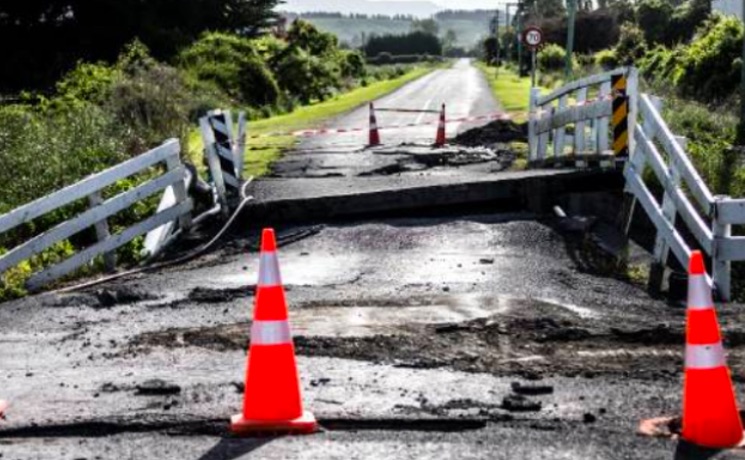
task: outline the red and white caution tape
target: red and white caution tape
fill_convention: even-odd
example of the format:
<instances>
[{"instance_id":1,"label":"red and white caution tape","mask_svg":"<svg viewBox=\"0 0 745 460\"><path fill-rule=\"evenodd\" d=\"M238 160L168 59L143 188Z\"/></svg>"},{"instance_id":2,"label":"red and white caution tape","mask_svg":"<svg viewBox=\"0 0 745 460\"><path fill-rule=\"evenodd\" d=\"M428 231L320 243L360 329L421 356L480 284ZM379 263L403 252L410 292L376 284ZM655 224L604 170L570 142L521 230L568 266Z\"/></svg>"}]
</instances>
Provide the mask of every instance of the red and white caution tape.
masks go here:
<instances>
[{"instance_id":1,"label":"red and white caution tape","mask_svg":"<svg viewBox=\"0 0 745 460\"><path fill-rule=\"evenodd\" d=\"M364 127L327 129L320 129L302 130L290 132L277 132L253 135L248 136L252 139L287 136L302 137L307 137L327 135L355 133L356 132L367 132L370 127ZM448 119L446 123L459 123L489 120L510 120L513 116L503 112L497 113ZM439 119L426 122L379 126L379 130L401 129L435 125L439 123Z\"/></svg>"}]
</instances>

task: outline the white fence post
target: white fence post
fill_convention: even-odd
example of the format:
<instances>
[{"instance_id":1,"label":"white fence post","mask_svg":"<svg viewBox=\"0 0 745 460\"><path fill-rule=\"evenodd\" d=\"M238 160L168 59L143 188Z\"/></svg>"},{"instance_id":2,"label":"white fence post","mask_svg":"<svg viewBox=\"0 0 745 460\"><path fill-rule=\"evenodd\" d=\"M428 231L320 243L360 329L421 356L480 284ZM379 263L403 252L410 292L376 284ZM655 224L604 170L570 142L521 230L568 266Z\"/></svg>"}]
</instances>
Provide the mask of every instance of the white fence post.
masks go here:
<instances>
[{"instance_id":1,"label":"white fence post","mask_svg":"<svg viewBox=\"0 0 745 460\"><path fill-rule=\"evenodd\" d=\"M207 160L211 178L214 184L218 199L222 209L223 214L227 215L228 211L227 194L221 166L216 151L214 134L208 120L208 117L202 117L199 121L204 147L204 153Z\"/></svg>"},{"instance_id":2,"label":"white fence post","mask_svg":"<svg viewBox=\"0 0 745 460\"><path fill-rule=\"evenodd\" d=\"M605 117L597 119L597 153L602 154L608 150L609 150L609 117ZM611 82L607 81L602 84L600 89L599 98L603 99L607 97L611 94Z\"/></svg>"},{"instance_id":3,"label":"white fence post","mask_svg":"<svg viewBox=\"0 0 745 460\"><path fill-rule=\"evenodd\" d=\"M574 151L575 155L580 155L584 153L585 149L585 121L580 121L575 124L574 145ZM583 105L587 99L588 89L587 87L583 87L578 91L577 96L577 105Z\"/></svg>"},{"instance_id":4,"label":"white fence post","mask_svg":"<svg viewBox=\"0 0 745 460\"><path fill-rule=\"evenodd\" d=\"M712 222L713 244L712 258L713 264L712 276L713 282L722 301L729 301L731 298L731 262L725 258L726 254L724 254L721 248L724 241L732 237L732 225L720 222L719 219L720 202L728 198L724 196L716 196L714 206L714 214Z\"/></svg>"},{"instance_id":5,"label":"white fence post","mask_svg":"<svg viewBox=\"0 0 745 460\"><path fill-rule=\"evenodd\" d=\"M98 241L101 242L109 238L110 234L109 226L106 218L105 218L95 223L95 229ZM116 254L113 252L106 252L103 256L105 270L110 272L115 270L116 266ZM101 205L103 201L100 191L97 191L88 196L88 201L91 208Z\"/></svg>"},{"instance_id":6,"label":"white fence post","mask_svg":"<svg viewBox=\"0 0 745 460\"><path fill-rule=\"evenodd\" d=\"M562 157L564 153L565 139L565 127L563 126L558 128L554 131L553 148L554 159L558 160ZM560 97L557 110L560 112L566 109L567 105L568 95L564 95Z\"/></svg>"},{"instance_id":7,"label":"white fence post","mask_svg":"<svg viewBox=\"0 0 745 460\"><path fill-rule=\"evenodd\" d=\"M247 132L247 127L246 114L244 111L240 111L238 117L238 123L237 136L235 140L234 149L236 163L236 167L239 179L243 179L243 173L247 139L246 140Z\"/></svg>"}]
</instances>

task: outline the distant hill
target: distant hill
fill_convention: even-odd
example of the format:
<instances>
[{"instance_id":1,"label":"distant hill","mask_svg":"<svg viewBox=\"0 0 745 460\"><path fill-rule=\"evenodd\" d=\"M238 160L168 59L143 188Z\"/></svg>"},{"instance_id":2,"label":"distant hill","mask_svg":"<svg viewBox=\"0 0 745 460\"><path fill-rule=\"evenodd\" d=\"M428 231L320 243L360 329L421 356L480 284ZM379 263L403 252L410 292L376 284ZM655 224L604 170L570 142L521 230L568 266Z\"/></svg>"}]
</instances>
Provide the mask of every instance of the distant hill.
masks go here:
<instances>
[{"instance_id":1,"label":"distant hill","mask_svg":"<svg viewBox=\"0 0 745 460\"><path fill-rule=\"evenodd\" d=\"M338 36L340 40L354 47L361 47L368 36L374 35L395 34L404 34L410 30L413 15L406 15L397 11L394 17L378 15L364 15L356 14L352 15L336 13L321 13L316 11L303 14L288 14L291 20L299 16L323 30L332 33ZM449 29L453 30L457 37L456 45L465 48L472 48L489 33L489 24L493 16L493 11L482 10L478 11L441 11L433 16L440 28L440 35L444 35Z\"/></svg>"},{"instance_id":2,"label":"distant hill","mask_svg":"<svg viewBox=\"0 0 745 460\"><path fill-rule=\"evenodd\" d=\"M443 9L432 1L424 0L398 1L342 0L286 0L284 4L280 5L279 10L295 13L314 12L318 11L335 12L346 14L387 15L397 14L414 16L419 18L428 17Z\"/></svg>"}]
</instances>

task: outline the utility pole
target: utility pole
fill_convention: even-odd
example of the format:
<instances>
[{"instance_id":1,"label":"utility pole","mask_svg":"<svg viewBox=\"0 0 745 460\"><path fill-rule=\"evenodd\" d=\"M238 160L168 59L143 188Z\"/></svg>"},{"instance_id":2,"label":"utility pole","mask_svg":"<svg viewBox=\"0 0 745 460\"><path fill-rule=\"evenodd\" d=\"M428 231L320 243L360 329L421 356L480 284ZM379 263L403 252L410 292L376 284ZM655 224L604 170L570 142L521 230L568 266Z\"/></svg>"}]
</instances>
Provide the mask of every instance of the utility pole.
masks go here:
<instances>
[{"instance_id":1,"label":"utility pole","mask_svg":"<svg viewBox=\"0 0 745 460\"><path fill-rule=\"evenodd\" d=\"M495 28L494 32L496 40L496 60L497 68L501 62L500 49L499 26L500 12L498 8L496 11L495 24Z\"/></svg>"},{"instance_id":2,"label":"utility pole","mask_svg":"<svg viewBox=\"0 0 745 460\"><path fill-rule=\"evenodd\" d=\"M522 47L523 49L522 38L523 4L520 0L517 7L517 28L516 35L518 54L518 74L521 78L523 75L523 58Z\"/></svg>"},{"instance_id":3,"label":"utility pole","mask_svg":"<svg viewBox=\"0 0 745 460\"><path fill-rule=\"evenodd\" d=\"M576 5L577 0L567 0L568 14L568 22L567 39L566 50L565 71L565 75L568 79L572 74L572 59L574 44L575 27Z\"/></svg>"},{"instance_id":4,"label":"utility pole","mask_svg":"<svg viewBox=\"0 0 745 460\"><path fill-rule=\"evenodd\" d=\"M516 19L518 30L521 26L520 19L520 15L521 3L517 2L510 2L505 4L506 22L506 30L509 31L510 23L509 8L514 7L516 8ZM512 46L516 37L511 37L508 35L510 38L509 42L505 44L507 48L507 62L511 61L512 50ZM522 46L518 38L518 58L521 63L521 54L520 54Z\"/></svg>"},{"instance_id":5,"label":"utility pole","mask_svg":"<svg viewBox=\"0 0 745 460\"><path fill-rule=\"evenodd\" d=\"M505 3L505 31L509 32L510 24L510 20L509 9L511 5L510 3ZM511 60L511 42L505 42L506 53L506 57L507 63L508 65Z\"/></svg>"}]
</instances>

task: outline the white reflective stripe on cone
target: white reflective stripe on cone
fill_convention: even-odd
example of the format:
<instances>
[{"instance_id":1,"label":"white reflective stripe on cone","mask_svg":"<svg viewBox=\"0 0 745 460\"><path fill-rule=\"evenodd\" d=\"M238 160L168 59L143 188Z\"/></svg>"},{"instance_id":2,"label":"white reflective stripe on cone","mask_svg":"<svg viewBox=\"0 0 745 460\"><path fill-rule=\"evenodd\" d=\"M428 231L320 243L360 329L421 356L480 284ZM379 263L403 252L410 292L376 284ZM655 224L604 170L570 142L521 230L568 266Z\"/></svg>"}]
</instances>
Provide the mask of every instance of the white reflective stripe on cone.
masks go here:
<instances>
[{"instance_id":1,"label":"white reflective stripe on cone","mask_svg":"<svg viewBox=\"0 0 745 460\"><path fill-rule=\"evenodd\" d=\"M685 355L685 367L688 369L712 369L724 366L726 365L724 350L721 342L708 345L687 345Z\"/></svg>"},{"instance_id":2,"label":"white reflective stripe on cone","mask_svg":"<svg viewBox=\"0 0 745 460\"><path fill-rule=\"evenodd\" d=\"M254 321L251 328L251 345L282 345L292 343L290 327L288 321L285 320L281 321Z\"/></svg>"},{"instance_id":3,"label":"white reflective stripe on cone","mask_svg":"<svg viewBox=\"0 0 745 460\"><path fill-rule=\"evenodd\" d=\"M276 252L272 251L273 252L265 252L260 254L260 271L258 285L266 287L273 286L277 286L282 284Z\"/></svg>"},{"instance_id":4,"label":"white reflective stripe on cone","mask_svg":"<svg viewBox=\"0 0 745 460\"><path fill-rule=\"evenodd\" d=\"M712 298L711 289L706 275L689 275L688 290L688 308L694 310L704 310L713 308L713 302Z\"/></svg>"}]
</instances>

